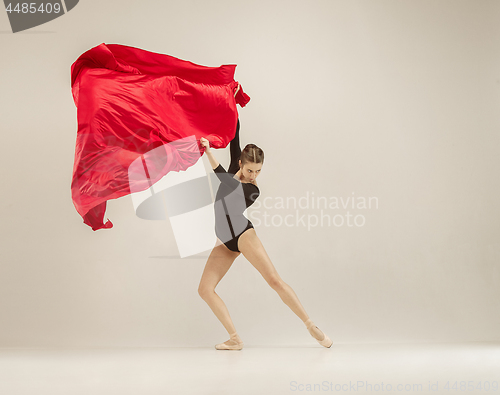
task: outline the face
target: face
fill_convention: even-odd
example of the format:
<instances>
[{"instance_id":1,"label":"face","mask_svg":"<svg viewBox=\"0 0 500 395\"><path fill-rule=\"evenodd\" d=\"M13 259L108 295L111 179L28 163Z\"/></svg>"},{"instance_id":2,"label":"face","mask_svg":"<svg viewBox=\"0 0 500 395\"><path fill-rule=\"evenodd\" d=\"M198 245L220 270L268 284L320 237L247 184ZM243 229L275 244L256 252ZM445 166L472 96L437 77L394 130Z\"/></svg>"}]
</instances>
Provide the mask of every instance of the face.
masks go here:
<instances>
[{"instance_id":1,"label":"face","mask_svg":"<svg viewBox=\"0 0 500 395\"><path fill-rule=\"evenodd\" d=\"M243 165L243 167L241 167L241 159L240 161L240 167L242 176L246 181L253 182L257 177L260 174L263 163L258 163L248 162Z\"/></svg>"}]
</instances>

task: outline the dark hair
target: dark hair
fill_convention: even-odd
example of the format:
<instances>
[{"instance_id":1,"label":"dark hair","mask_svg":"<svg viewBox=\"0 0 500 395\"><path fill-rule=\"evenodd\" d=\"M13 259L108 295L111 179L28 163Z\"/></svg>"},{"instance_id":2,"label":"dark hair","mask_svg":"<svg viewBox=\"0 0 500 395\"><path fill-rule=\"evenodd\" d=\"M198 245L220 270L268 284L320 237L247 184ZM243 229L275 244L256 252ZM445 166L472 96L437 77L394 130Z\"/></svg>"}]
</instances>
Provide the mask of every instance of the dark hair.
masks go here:
<instances>
[{"instance_id":1,"label":"dark hair","mask_svg":"<svg viewBox=\"0 0 500 395\"><path fill-rule=\"evenodd\" d=\"M247 163L263 163L264 161L264 154L263 150L254 144L247 144L243 150L241 151L240 160L241 160L242 166Z\"/></svg>"}]
</instances>

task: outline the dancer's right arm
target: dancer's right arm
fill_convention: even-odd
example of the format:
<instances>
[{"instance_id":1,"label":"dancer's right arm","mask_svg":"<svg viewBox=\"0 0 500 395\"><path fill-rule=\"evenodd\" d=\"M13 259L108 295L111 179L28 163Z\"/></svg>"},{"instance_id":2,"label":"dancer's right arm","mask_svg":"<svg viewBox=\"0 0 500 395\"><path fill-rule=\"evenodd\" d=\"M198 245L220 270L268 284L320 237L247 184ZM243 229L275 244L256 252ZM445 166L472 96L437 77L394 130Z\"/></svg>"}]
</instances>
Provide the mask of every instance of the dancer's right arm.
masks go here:
<instances>
[{"instance_id":1,"label":"dancer's right arm","mask_svg":"<svg viewBox=\"0 0 500 395\"><path fill-rule=\"evenodd\" d=\"M208 140L202 137L199 142L206 148L205 152L209 160L213 170L221 182L233 188L234 189L242 185L239 181L234 178L234 174L228 173L212 154L209 144ZM243 193L243 191L240 192Z\"/></svg>"},{"instance_id":2,"label":"dancer's right arm","mask_svg":"<svg viewBox=\"0 0 500 395\"><path fill-rule=\"evenodd\" d=\"M205 152L207 155L213 170L221 182L229 186L233 189L240 187L241 188L237 191L243 194L243 190L248 189L253 192L252 186L256 186L248 182L243 184L241 182L234 178L234 176L239 169L239 160L241 152L239 137L239 132L240 124L238 120L235 136L230 143L231 163L227 172L224 168L213 155L211 151L209 141L202 137L199 142L206 148Z\"/></svg>"},{"instance_id":3,"label":"dancer's right arm","mask_svg":"<svg viewBox=\"0 0 500 395\"><path fill-rule=\"evenodd\" d=\"M216 158L212 154L209 142L206 138L202 137L201 136L200 141L201 145L205 147L205 152L213 169L217 168L219 165L219 163Z\"/></svg>"}]
</instances>

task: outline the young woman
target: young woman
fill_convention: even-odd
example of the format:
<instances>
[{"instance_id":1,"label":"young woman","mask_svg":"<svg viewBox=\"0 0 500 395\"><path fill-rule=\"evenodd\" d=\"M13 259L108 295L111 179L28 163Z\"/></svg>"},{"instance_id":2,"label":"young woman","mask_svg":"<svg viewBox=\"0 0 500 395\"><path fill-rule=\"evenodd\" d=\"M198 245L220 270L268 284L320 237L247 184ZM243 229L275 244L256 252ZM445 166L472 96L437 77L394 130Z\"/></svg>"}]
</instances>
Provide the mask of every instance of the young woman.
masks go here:
<instances>
[{"instance_id":1,"label":"young woman","mask_svg":"<svg viewBox=\"0 0 500 395\"><path fill-rule=\"evenodd\" d=\"M199 142L206 148L205 152L215 173L221 181L217 194L215 204L215 217L217 242L208 259L202 275L198 290L199 294L209 306L231 336L229 340L214 347L219 350L240 350L244 347L242 340L238 335L225 304L215 291L215 287L226 273L240 253L258 270L265 280L278 294L284 303L303 321L310 333L322 346L330 348L333 342L310 319L292 288L280 277L272 263L255 231L252 224L243 214L244 210L253 204L260 193L256 180L261 171L264 160L264 153L260 148L253 144L246 145L242 152L240 149L239 136L240 123L238 119L235 137L230 143L231 162L227 173L211 153L209 141L202 137Z\"/></svg>"}]
</instances>

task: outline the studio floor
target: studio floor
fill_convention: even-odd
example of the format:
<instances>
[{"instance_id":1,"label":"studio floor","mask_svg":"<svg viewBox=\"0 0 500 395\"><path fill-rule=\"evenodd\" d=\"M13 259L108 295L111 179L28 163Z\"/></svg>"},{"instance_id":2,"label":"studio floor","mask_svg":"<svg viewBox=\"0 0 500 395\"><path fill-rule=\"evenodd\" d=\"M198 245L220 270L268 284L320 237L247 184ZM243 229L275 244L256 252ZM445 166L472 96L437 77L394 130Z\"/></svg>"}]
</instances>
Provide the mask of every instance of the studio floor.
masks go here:
<instances>
[{"instance_id":1,"label":"studio floor","mask_svg":"<svg viewBox=\"0 0 500 395\"><path fill-rule=\"evenodd\" d=\"M90 394L94 395L163 394L244 394L337 393L379 393L383 392L433 394L500 394L500 343L434 343L430 344L335 344L329 349L316 345L297 347L246 346L242 351L225 351L206 348L60 349L0 349L0 395L71 395Z\"/></svg>"}]
</instances>

